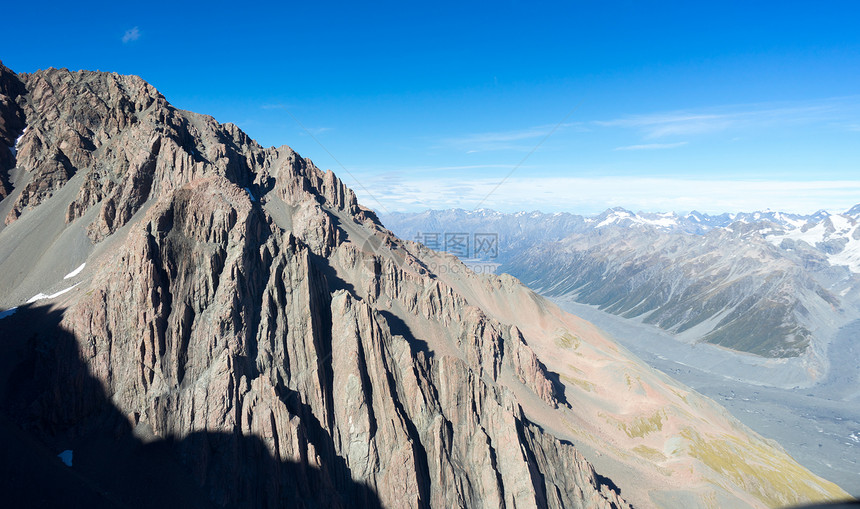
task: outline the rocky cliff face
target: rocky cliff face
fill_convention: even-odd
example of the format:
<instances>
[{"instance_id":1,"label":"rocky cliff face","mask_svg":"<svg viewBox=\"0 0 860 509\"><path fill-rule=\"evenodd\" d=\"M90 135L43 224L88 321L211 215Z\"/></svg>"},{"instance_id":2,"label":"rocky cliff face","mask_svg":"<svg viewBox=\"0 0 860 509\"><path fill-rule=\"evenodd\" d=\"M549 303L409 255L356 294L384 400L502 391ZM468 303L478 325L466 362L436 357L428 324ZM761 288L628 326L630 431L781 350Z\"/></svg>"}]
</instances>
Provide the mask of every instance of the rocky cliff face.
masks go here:
<instances>
[{"instance_id":1,"label":"rocky cliff face","mask_svg":"<svg viewBox=\"0 0 860 509\"><path fill-rule=\"evenodd\" d=\"M92 444L131 439L137 444L166 444L165 458L143 458L157 465L180 465L173 479L187 479L195 501L215 506L558 507L627 507L628 492L639 506L655 506L663 493L694 506L718 500L757 506L839 496L841 490L803 470L782 452L702 402L718 423L707 429L677 411L649 442L676 440L661 474L649 473L652 487L635 480L655 463L612 451L613 482L598 474L571 440L584 437L586 446L618 451L632 445L617 441L646 410L606 400L599 413L591 395L578 400L577 384L547 369L557 328L569 323L557 310L510 279L478 279L457 262L393 237L331 172L324 172L286 147L264 149L232 125L171 107L152 87L136 77L53 69L20 76L2 68L2 141L18 139L15 166L1 208L7 224L0 232L0 283L11 291L0 304L21 309L0 319L0 330L12 349L4 359L5 416L20 430L47 445L73 444L82 458L82 484L106 497L117 496ZM694 456L698 449L682 447L718 432L731 433L758 446L753 474L739 481ZM667 383L600 337L588 371L619 355L637 374L641 397L672 392ZM790 483L768 486L765 473L786 469ZM679 393L661 404L680 406L688 396ZM530 314L507 307L512 302L529 303ZM122 498L117 504L143 505L142 499ZM595 414L613 425L593 427ZM587 432L575 433L586 418L592 422ZM56 312L56 323L38 318ZM39 305L47 297L55 308Z\"/></svg>"},{"instance_id":2,"label":"rocky cliff face","mask_svg":"<svg viewBox=\"0 0 860 509\"><path fill-rule=\"evenodd\" d=\"M264 150L232 125L221 126L210 118L175 110L151 87L137 77L57 70L17 76L4 69L4 139L8 146L28 126L17 146L17 168L26 175L16 186L6 224L40 214L40 206L78 177L63 220L80 228L94 245L113 243L91 273L87 292L69 302L59 327L75 338L83 364L138 435L154 440L212 431L260 437L272 457L322 471L303 496L321 503L351 504L344 478L367 485L384 506L626 507L625 503L570 444L547 435L527 419L513 395L499 380L503 370L518 374L548 406L559 404L541 363L510 327L493 321L431 275L356 202L354 194L329 172L325 174L287 148ZM185 464L218 506L288 505L299 495L277 478L251 478L241 475L256 459L234 454L189 455ZM55 428L85 421L92 404L77 375L59 393L41 393L27 418L31 426ZM403 330L393 333L391 322L401 323L392 309L427 320L434 334L444 330L454 355L439 355L416 348L414 336ZM403 251L400 265L361 246L350 229L381 239L380 244Z\"/></svg>"},{"instance_id":3,"label":"rocky cliff face","mask_svg":"<svg viewBox=\"0 0 860 509\"><path fill-rule=\"evenodd\" d=\"M25 91L23 84L18 80L10 70L0 65L0 140L6 147L13 147L8 151L0 151L0 198L5 198L11 190L8 175L9 171L16 166L16 149L18 133L22 132L24 128L25 116L21 108L17 103L18 99Z\"/></svg>"}]
</instances>

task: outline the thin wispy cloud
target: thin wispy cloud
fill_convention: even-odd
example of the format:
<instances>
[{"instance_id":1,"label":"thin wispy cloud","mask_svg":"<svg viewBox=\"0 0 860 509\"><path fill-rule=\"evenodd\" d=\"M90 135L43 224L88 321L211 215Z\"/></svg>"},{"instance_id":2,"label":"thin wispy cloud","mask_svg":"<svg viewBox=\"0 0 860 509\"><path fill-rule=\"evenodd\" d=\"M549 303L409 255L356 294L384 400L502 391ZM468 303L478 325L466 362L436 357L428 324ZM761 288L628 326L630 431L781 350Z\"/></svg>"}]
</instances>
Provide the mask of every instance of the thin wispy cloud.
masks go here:
<instances>
[{"instance_id":1,"label":"thin wispy cloud","mask_svg":"<svg viewBox=\"0 0 860 509\"><path fill-rule=\"evenodd\" d=\"M311 134L315 136L317 136L321 134L332 130L332 128L330 127L307 127L306 130Z\"/></svg>"},{"instance_id":2,"label":"thin wispy cloud","mask_svg":"<svg viewBox=\"0 0 860 509\"><path fill-rule=\"evenodd\" d=\"M663 143L643 144L624 146L618 147L613 150L617 151L627 151L650 150L670 149L680 147L688 144L688 142L682 141L683 142L669 143Z\"/></svg>"},{"instance_id":3,"label":"thin wispy cloud","mask_svg":"<svg viewBox=\"0 0 860 509\"><path fill-rule=\"evenodd\" d=\"M121 39L124 44L134 41L137 41L141 36L140 28L136 26L127 30L124 34Z\"/></svg>"},{"instance_id":4,"label":"thin wispy cloud","mask_svg":"<svg viewBox=\"0 0 860 509\"><path fill-rule=\"evenodd\" d=\"M504 150L531 150L533 145L522 143L518 144L515 142L524 142L528 140L537 140L546 136L555 129L562 129L575 127L585 129L578 123L566 123L559 125L548 125L536 126L518 130L469 134L458 137L445 139L441 141L446 146L463 150L467 153L471 153Z\"/></svg>"},{"instance_id":5,"label":"thin wispy cloud","mask_svg":"<svg viewBox=\"0 0 860 509\"><path fill-rule=\"evenodd\" d=\"M597 126L634 129L640 132L645 139L655 139L673 136L689 136L713 133L735 129L807 124L835 120L844 115L848 108L857 108L857 98L839 98L812 102L772 105L738 105L695 111L677 111L628 116L610 120L593 122Z\"/></svg>"},{"instance_id":6,"label":"thin wispy cloud","mask_svg":"<svg viewBox=\"0 0 860 509\"><path fill-rule=\"evenodd\" d=\"M804 213L825 209L835 212L843 211L860 202L860 180L818 181L741 180L652 178L619 176L587 178L571 177L514 178L496 190L484 206L505 212L525 210L540 210L545 212L566 211L589 214L599 212L610 207L621 206L633 210L660 212L697 210L709 213L748 211L768 209ZM428 209L461 208L470 209L496 185L496 179L471 179L443 178L405 179L401 178L381 188L376 197L391 211L422 211ZM360 201L373 205L372 201L357 191Z\"/></svg>"},{"instance_id":7,"label":"thin wispy cloud","mask_svg":"<svg viewBox=\"0 0 860 509\"><path fill-rule=\"evenodd\" d=\"M659 138L674 135L693 135L724 130L732 126L738 119L739 114L711 115L671 114L641 115L634 116L608 121L597 121L596 124L607 127L617 127L638 129L647 138Z\"/></svg>"},{"instance_id":8,"label":"thin wispy cloud","mask_svg":"<svg viewBox=\"0 0 860 509\"><path fill-rule=\"evenodd\" d=\"M399 168L400 172L405 173L419 173L421 172L430 173L452 171L477 170L488 169L509 169L512 165L502 164L480 164L478 165L465 165L443 166L421 166L405 168Z\"/></svg>"}]
</instances>

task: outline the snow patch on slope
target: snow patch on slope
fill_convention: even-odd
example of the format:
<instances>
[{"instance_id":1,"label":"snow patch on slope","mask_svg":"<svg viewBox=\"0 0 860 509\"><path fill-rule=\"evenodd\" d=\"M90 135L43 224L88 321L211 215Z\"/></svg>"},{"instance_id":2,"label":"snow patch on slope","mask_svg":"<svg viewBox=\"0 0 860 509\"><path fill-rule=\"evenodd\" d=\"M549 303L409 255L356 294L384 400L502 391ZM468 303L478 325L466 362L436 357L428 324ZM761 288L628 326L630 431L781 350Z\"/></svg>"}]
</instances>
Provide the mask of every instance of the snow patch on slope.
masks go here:
<instances>
[{"instance_id":1,"label":"snow patch on slope","mask_svg":"<svg viewBox=\"0 0 860 509\"><path fill-rule=\"evenodd\" d=\"M848 237L848 242L843 250L838 253L829 256L828 261L833 265L847 266L851 272L860 273L860 240L857 240L852 237Z\"/></svg>"},{"instance_id":2,"label":"snow patch on slope","mask_svg":"<svg viewBox=\"0 0 860 509\"><path fill-rule=\"evenodd\" d=\"M17 157L17 154L18 146L25 133L27 132L28 127L25 127L21 135L16 139L13 147L9 147L13 155Z\"/></svg>"},{"instance_id":3,"label":"snow patch on slope","mask_svg":"<svg viewBox=\"0 0 860 509\"><path fill-rule=\"evenodd\" d=\"M803 241L813 247L820 243L825 241L825 237L827 233L826 227L823 223L819 223L814 226L805 230L801 228L790 230L780 235L769 236L768 240L775 245L779 245L783 239L788 239L796 241Z\"/></svg>"},{"instance_id":4,"label":"snow patch on slope","mask_svg":"<svg viewBox=\"0 0 860 509\"><path fill-rule=\"evenodd\" d=\"M87 263L83 263L78 267L74 270L64 276L64 280L72 278L79 274L85 267Z\"/></svg>"},{"instance_id":5,"label":"snow patch on slope","mask_svg":"<svg viewBox=\"0 0 860 509\"><path fill-rule=\"evenodd\" d=\"M764 230L760 231L769 242L776 246L780 245L785 238L796 241L802 241L818 249L819 245L831 241L846 241L844 246L839 252L824 254L831 265L845 266L854 273L860 273L860 241L855 233L860 226L851 216L833 214L810 227L806 226L770 235Z\"/></svg>"},{"instance_id":6,"label":"snow patch on slope","mask_svg":"<svg viewBox=\"0 0 860 509\"><path fill-rule=\"evenodd\" d=\"M834 215L829 218L834 227L836 234L843 235L848 233L852 228L852 222L850 218L840 215Z\"/></svg>"},{"instance_id":7,"label":"snow patch on slope","mask_svg":"<svg viewBox=\"0 0 860 509\"><path fill-rule=\"evenodd\" d=\"M53 294L48 295L41 292L34 296L30 298L27 302L27 304L39 301L39 300L52 299L64 294L70 291L81 283L76 283L76 284L68 288L59 291Z\"/></svg>"},{"instance_id":8,"label":"snow patch on slope","mask_svg":"<svg viewBox=\"0 0 860 509\"><path fill-rule=\"evenodd\" d=\"M623 221L628 220L635 224L647 225L665 228L670 228L678 225L677 216L673 213L664 213L654 214L655 218L648 218L625 211L614 211L602 221L595 226L595 228L603 227L615 223L619 223Z\"/></svg>"}]
</instances>

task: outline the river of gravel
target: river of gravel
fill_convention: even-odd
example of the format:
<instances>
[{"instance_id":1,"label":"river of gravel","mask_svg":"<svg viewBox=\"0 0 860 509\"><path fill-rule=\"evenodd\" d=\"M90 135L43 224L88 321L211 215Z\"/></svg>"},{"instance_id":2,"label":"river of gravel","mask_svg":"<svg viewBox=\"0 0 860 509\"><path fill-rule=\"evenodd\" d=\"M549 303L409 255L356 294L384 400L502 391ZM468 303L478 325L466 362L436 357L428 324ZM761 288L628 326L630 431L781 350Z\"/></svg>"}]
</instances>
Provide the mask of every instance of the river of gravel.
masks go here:
<instances>
[{"instance_id":1,"label":"river of gravel","mask_svg":"<svg viewBox=\"0 0 860 509\"><path fill-rule=\"evenodd\" d=\"M593 323L650 365L720 403L742 422L765 437L776 440L798 461L814 473L837 484L854 496L860 497L860 320L852 322L841 329L831 343L828 352L831 367L826 376L816 385L802 384L798 366L790 364L784 366L756 365L759 359L707 345L682 343L658 328L619 317L571 300L552 298L560 307Z\"/></svg>"}]
</instances>

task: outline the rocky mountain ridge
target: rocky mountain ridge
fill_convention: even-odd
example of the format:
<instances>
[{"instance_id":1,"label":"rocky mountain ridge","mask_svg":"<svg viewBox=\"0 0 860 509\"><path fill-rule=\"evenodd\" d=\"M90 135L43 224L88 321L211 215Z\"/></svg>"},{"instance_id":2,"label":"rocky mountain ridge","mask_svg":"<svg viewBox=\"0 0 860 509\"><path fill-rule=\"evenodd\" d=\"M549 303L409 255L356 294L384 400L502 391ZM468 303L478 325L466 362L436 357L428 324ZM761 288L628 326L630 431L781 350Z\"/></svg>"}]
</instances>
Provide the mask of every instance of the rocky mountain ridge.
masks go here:
<instances>
[{"instance_id":1,"label":"rocky mountain ridge","mask_svg":"<svg viewBox=\"0 0 860 509\"><path fill-rule=\"evenodd\" d=\"M76 483L122 505L146 503L123 494L141 487L114 487L93 443L115 448L123 439L165 450L147 458L159 468L176 468L186 495L211 506L572 507L705 506L713 500L756 507L843 496L842 490L804 470L780 449L732 420L716 404L663 378L588 327L510 279L470 274L458 261L396 238L331 171L323 172L288 148L262 148L233 125L175 108L141 78L61 69L17 75L0 65L0 137L7 146L0 240L0 285L5 289L0 330L5 348L2 388L3 428L40 444L28 453L41 459L51 447L73 450L82 465ZM6 491L13 500L33 495L21 490L34 480L20 480ZM711 453L714 446L737 461L727 468ZM609 470L598 475L580 447ZM614 401L621 386L630 399Z\"/></svg>"}]
</instances>

